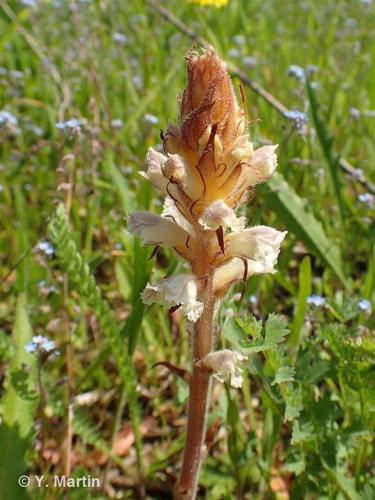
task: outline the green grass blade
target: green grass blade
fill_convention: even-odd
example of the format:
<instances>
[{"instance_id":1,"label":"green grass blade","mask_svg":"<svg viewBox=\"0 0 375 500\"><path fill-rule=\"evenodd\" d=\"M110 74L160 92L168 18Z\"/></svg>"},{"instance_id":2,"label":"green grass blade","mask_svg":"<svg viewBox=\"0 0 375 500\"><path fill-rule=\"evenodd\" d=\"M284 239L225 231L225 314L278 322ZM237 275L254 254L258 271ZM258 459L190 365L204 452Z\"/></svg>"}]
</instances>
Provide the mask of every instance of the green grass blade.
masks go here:
<instances>
[{"instance_id":1,"label":"green grass blade","mask_svg":"<svg viewBox=\"0 0 375 500\"><path fill-rule=\"evenodd\" d=\"M330 134L329 131L321 117L319 111L319 105L313 88L308 80L306 81L307 88L307 94L309 98L313 120L319 141L321 145L327 164L334 192L339 210L343 233L345 228L345 215L344 204L342 194L342 188L340 176L339 156L333 152L333 138Z\"/></svg>"},{"instance_id":2,"label":"green grass blade","mask_svg":"<svg viewBox=\"0 0 375 500\"><path fill-rule=\"evenodd\" d=\"M298 345L305 316L307 306L306 301L307 297L311 294L311 286L312 278L310 258L307 255L303 260L300 267L299 272L299 289L296 309L293 322L291 326L291 334L289 337L289 343L292 347Z\"/></svg>"}]
</instances>

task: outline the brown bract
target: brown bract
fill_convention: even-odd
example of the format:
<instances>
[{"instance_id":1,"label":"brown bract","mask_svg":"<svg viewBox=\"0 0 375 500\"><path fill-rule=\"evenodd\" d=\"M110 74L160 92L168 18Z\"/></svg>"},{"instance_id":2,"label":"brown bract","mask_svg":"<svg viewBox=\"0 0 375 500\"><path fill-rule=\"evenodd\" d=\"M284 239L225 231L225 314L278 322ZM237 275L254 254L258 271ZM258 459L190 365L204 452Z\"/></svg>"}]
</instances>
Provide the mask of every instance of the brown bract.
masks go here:
<instances>
[{"instance_id":1,"label":"brown bract","mask_svg":"<svg viewBox=\"0 0 375 500\"><path fill-rule=\"evenodd\" d=\"M217 125L217 134L221 141L223 148L230 145L235 135L235 117L237 105L231 82L224 62L220 60L216 53L212 51L199 55L195 52L191 52L187 55L188 69L188 83L181 100L179 121L180 125L182 143L187 147L195 151L199 150L199 142L203 134L209 125Z\"/></svg>"}]
</instances>

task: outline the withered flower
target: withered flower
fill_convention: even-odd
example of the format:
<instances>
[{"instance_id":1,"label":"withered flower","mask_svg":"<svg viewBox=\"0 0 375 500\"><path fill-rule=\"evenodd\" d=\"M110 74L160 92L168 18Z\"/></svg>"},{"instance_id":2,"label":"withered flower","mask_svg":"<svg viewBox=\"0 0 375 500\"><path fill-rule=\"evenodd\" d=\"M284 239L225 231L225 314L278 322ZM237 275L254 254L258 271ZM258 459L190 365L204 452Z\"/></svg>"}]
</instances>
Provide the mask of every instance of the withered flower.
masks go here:
<instances>
[{"instance_id":1,"label":"withered flower","mask_svg":"<svg viewBox=\"0 0 375 500\"><path fill-rule=\"evenodd\" d=\"M200 464L211 373L202 360L211 361L212 370L220 357L214 355L213 321L217 304L234 282L244 280L254 274L273 273L282 242L286 234L266 226L246 227L246 218L236 216L236 210L247 201L249 191L253 191L256 184L264 182L271 176L277 165L276 146L266 146L254 151L253 146L248 137L248 120L245 110L238 104L226 66L212 48L199 53L192 51L187 54L188 84L181 98L178 125L170 125L163 137L164 155L150 148L147 158L147 171L141 174L166 196L161 217L144 211L129 215L129 230L147 244L170 247L188 263L191 272L167 278L154 285L148 284L142 296L145 303L162 303L174 308L180 305L182 311L194 325L192 332L193 369L191 378L188 427L184 458L176 498L195 498L196 483ZM240 360L242 355L224 351L227 368L218 372L217 378L223 380L231 374L236 386L242 380L235 368L234 360Z\"/></svg>"}]
</instances>

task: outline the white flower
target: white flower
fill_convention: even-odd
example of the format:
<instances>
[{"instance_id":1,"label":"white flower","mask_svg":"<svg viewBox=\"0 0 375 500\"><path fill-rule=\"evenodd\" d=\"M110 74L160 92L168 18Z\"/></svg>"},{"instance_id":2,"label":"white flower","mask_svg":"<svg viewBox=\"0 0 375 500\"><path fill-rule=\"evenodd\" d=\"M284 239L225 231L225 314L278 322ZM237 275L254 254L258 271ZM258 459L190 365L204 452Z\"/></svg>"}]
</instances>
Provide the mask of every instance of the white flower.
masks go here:
<instances>
[{"instance_id":1,"label":"white flower","mask_svg":"<svg viewBox=\"0 0 375 500\"><path fill-rule=\"evenodd\" d=\"M209 205L203 212L198 221L205 230L216 230L221 226L224 228L228 227L232 229L232 231L240 231L245 228L246 221L246 217L237 217L233 209L230 208L222 199L218 199Z\"/></svg>"},{"instance_id":2,"label":"white flower","mask_svg":"<svg viewBox=\"0 0 375 500\"><path fill-rule=\"evenodd\" d=\"M176 205L171 197L167 196L164 203L162 214L161 214L163 218L168 218L172 219L175 223L186 231L191 235L195 234L192 226L185 218L177 208Z\"/></svg>"},{"instance_id":3,"label":"white flower","mask_svg":"<svg viewBox=\"0 0 375 500\"><path fill-rule=\"evenodd\" d=\"M215 270L213 286L214 292L219 294L223 291L225 292L232 283L248 278L254 275L270 273L273 274L277 271L274 268L277 257L268 256L262 260L257 261L251 259L233 258L228 262Z\"/></svg>"},{"instance_id":4,"label":"white flower","mask_svg":"<svg viewBox=\"0 0 375 500\"><path fill-rule=\"evenodd\" d=\"M276 263L278 255L280 251L280 246L288 231L282 232L270 227L264 226L255 226L236 233L229 234L226 238L226 242L229 242L229 246L226 251L226 255L231 256L235 256L247 258L257 261L266 261Z\"/></svg>"},{"instance_id":5,"label":"white flower","mask_svg":"<svg viewBox=\"0 0 375 500\"><path fill-rule=\"evenodd\" d=\"M150 304L154 303L166 305L169 307L177 306L181 306L181 310L191 322L196 322L203 312L204 305L197 300L197 284L193 274L185 274L179 274L165 279L153 285L148 283L142 294L142 299L145 304Z\"/></svg>"},{"instance_id":6,"label":"white flower","mask_svg":"<svg viewBox=\"0 0 375 500\"><path fill-rule=\"evenodd\" d=\"M184 179L186 172L186 167L182 157L177 154L169 154L167 159L163 167L164 174L168 178L172 177L178 180Z\"/></svg>"},{"instance_id":7,"label":"white flower","mask_svg":"<svg viewBox=\"0 0 375 500\"><path fill-rule=\"evenodd\" d=\"M149 148L146 159L147 168L147 172L140 172L140 175L146 179L158 189L162 192L166 194L166 188L168 181L163 174L162 167L167 159L167 157L161 153L158 152L152 148Z\"/></svg>"},{"instance_id":8,"label":"white flower","mask_svg":"<svg viewBox=\"0 0 375 500\"><path fill-rule=\"evenodd\" d=\"M241 363L247 359L247 357L238 352L226 349L210 353L200 362L204 367L213 371L213 375L219 382L229 381L232 387L239 388L243 382Z\"/></svg>"},{"instance_id":9,"label":"white flower","mask_svg":"<svg viewBox=\"0 0 375 500\"><path fill-rule=\"evenodd\" d=\"M271 176L275 170L277 165L277 157L275 151L278 145L268 145L255 150L250 160L249 165L247 169L247 185L249 186L264 182L268 180Z\"/></svg>"},{"instance_id":10,"label":"white flower","mask_svg":"<svg viewBox=\"0 0 375 500\"><path fill-rule=\"evenodd\" d=\"M143 243L157 245L166 245L174 247L184 247L189 234L179 226L172 221L149 212L138 211L130 214L128 218L128 228L131 233L142 240Z\"/></svg>"}]
</instances>

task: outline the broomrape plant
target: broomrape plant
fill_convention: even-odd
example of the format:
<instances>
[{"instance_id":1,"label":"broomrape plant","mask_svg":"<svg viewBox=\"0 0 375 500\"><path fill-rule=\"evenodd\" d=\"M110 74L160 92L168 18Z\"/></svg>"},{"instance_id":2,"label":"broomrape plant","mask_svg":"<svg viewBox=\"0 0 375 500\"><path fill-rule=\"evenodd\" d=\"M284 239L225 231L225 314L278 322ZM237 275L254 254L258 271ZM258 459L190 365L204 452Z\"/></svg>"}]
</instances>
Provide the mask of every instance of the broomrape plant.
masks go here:
<instances>
[{"instance_id":1,"label":"broomrape plant","mask_svg":"<svg viewBox=\"0 0 375 500\"><path fill-rule=\"evenodd\" d=\"M211 48L198 53L194 51L187 53L188 83L180 101L178 125L170 125L165 134L161 133L164 149L164 155L150 148L147 157L147 171L140 173L166 196L162 216L146 212L135 212L130 215L128 221L129 230L146 244L170 247L187 263L190 271L166 278L155 284L147 284L141 298L145 304L158 303L174 309L178 307L187 318L192 348L192 365L186 441L181 472L176 489L176 499L195 499L201 461L210 388L211 374L221 382L228 381L234 387L241 387L241 364L247 358L240 353L227 350L215 351L215 318L220 302L233 283L246 280L252 275L273 272L285 233L267 226L246 227L246 217L236 216L236 210L248 201L249 193L253 194L255 185L264 182L271 176L277 165L276 146L265 146L255 151L248 137L248 122L242 94L242 107L238 104L225 64Z\"/></svg>"}]
</instances>

